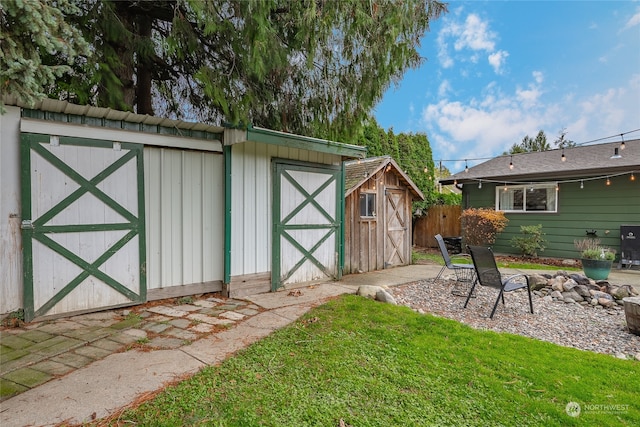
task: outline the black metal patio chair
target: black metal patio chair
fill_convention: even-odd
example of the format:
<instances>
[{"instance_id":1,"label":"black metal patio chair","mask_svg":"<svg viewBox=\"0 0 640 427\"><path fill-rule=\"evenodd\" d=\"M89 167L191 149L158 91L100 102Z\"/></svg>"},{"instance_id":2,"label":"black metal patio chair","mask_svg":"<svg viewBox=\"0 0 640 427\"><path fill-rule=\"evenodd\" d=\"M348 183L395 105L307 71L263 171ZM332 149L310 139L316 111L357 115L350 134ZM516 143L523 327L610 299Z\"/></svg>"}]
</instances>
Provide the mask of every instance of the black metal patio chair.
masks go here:
<instances>
[{"instance_id":1,"label":"black metal patio chair","mask_svg":"<svg viewBox=\"0 0 640 427\"><path fill-rule=\"evenodd\" d=\"M527 288L530 308L531 313L534 313L528 275L522 274L516 274L503 279L501 274L497 266L494 255L491 249L487 247L475 246L467 246L472 258L476 274L476 279L473 284L463 307L466 308L472 293L477 283L483 286L491 287L500 290L490 316L491 319L494 315L498 304L501 299L504 306L504 293L514 291L518 289ZM515 280L523 277L525 282Z\"/></svg>"},{"instance_id":2,"label":"black metal patio chair","mask_svg":"<svg viewBox=\"0 0 640 427\"><path fill-rule=\"evenodd\" d=\"M474 266L471 264L457 263L453 263L446 247L446 245L441 235L437 234L435 238L439 246L445 264L436 277L436 281L440 278L445 269L453 270L456 276L457 281L470 283L473 281L475 273ZM469 254L455 254L453 258L460 258L469 257Z\"/></svg>"}]
</instances>

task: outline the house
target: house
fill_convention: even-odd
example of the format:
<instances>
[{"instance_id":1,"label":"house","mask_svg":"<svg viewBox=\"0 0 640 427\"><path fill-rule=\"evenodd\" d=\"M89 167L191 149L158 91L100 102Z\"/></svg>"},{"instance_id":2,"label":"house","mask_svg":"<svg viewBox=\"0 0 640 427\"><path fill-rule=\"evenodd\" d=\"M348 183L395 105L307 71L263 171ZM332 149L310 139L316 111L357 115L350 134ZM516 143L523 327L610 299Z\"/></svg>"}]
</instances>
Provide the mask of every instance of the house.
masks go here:
<instances>
[{"instance_id":1,"label":"house","mask_svg":"<svg viewBox=\"0 0 640 427\"><path fill-rule=\"evenodd\" d=\"M412 200L424 200L424 195L391 157L385 156L345 162L345 263L344 270L345 274L371 271L410 264L412 252Z\"/></svg>"},{"instance_id":2,"label":"house","mask_svg":"<svg viewBox=\"0 0 640 427\"><path fill-rule=\"evenodd\" d=\"M269 290L312 280L339 279L343 269L343 160L365 157L366 148L257 128L236 129L149 116L46 99L29 108L12 99L5 99L5 112L0 120L0 315L24 308L26 320L132 305L150 300L209 292L222 292L232 297Z\"/></svg>"},{"instance_id":3,"label":"house","mask_svg":"<svg viewBox=\"0 0 640 427\"><path fill-rule=\"evenodd\" d=\"M620 226L640 224L640 139L626 141L623 148L621 141L545 151L499 156L442 180L443 184L455 184L463 190L462 208L489 208L504 211L509 223L503 232L499 234L494 246L495 251L505 253L518 253L510 242L513 237L520 234L520 226L541 224L548 244L542 255L550 257L577 258L579 254L574 247L574 240L596 235L603 244L620 251Z\"/></svg>"}]
</instances>

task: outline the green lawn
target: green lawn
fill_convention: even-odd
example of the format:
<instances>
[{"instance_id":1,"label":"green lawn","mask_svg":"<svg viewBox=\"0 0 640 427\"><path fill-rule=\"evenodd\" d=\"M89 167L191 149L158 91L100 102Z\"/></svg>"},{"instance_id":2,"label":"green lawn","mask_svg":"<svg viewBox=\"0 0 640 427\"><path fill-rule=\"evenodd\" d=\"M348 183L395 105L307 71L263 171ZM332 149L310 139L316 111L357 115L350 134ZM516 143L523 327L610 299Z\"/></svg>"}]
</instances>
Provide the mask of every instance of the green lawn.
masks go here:
<instances>
[{"instance_id":1,"label":"green lawn","mask_svg":"<svg viewBox=\"0 0 640 427\"><path fill-rule=\"evenodd\" d=\"M527 269L538 270L551 270L556 271L560 270L571 271L579 271L582 269L576 267L566 266L559 267L557 266L531 262L527 262L524 259L520 262L511 261L507 263L500 261L499 257L497 257L497 264L499 268ZM422 261L432 262L440 265L444 265L443 257L439 254L420 252L422 251L414 251L412 254L412 263L416 263ZM471 259L468 257L459 257L451 254L452 262L459 264L471 263Z\"/></svg>"},{"instance_id":2,"label":"green lawn","mask_svg":"<svg viewBox=\"0 0 640 427\"><path fill-rule=\"evenodd\" d=\"M112 425L172 426L185 425L230 426L339 426L341 421L350 426L426 426L430 425L471 426L554 426L640 426L640 363L555 345L514 335L475 330L454 321L416 313L405 307L388 305L348 294L314 309L298 321L247 348L218 366L207 368L192 378L166 390L154 399L113 419ZM583 410L579 417L571 417L564 411L569 402L577 402Z\"/></svg>"}]
</instances>

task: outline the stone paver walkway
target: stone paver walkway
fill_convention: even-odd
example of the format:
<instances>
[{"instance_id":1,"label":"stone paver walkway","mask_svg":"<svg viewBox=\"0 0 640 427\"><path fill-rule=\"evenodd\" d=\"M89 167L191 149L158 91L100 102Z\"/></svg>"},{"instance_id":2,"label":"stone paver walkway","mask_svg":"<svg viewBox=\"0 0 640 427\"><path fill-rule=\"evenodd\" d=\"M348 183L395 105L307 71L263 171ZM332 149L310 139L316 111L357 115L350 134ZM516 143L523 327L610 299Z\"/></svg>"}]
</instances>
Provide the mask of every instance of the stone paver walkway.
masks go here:
<instances>
[{"instance_id":1,"label":"stone paver walkway","mask_svg":"<svg viewBox=\"0 0 640 427\"><path fill-rule=\"evenodd\" d=\"M197 298L193 297L171 299L135 307L85 314L62 319L32 323L19 328L0 328L0 402L78 369L114 353L127 351L133 348L153 350L178 348L195 341L201 337L227 328L260 312L261 308L247 301L222 298L211 293Z\"/></svg>"}]
</instances>

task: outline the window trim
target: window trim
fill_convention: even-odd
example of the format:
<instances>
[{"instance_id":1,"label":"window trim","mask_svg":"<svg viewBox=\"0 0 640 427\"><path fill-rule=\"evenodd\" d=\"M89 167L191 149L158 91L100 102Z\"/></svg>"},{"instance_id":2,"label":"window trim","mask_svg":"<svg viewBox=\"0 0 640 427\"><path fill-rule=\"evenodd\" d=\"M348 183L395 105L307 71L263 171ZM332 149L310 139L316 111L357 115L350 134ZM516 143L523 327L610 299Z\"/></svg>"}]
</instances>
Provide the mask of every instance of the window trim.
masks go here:
<instances>
[{"instance_id":1,"label":"window trim","mask_svg":"<svg viewBox=\"0 0 640 427\"><path fill-rule=\"evenodd\" d=\"M377 218L376 212L377 204L377 192L373 191L361 191L358 199L359 201L359 210L360 218L365 219L373 219ZM373 197L373 204L372 202L373 210L372 215L362 215L362 212L360 204L361 199L364 195L366 197L364 198Z\"/></svg>"},{"instance_id":2,"label":"window trim","mask_svg":"<svg viewBox=\"0 0 640 427\"><path fill-rule=\"evenodd\" d=\"M535 183L533 184L503 185L496 185L495 192L495 210L507 213L545 214L558 213L558 183ZM526 210L527 204L526 194L533 189L550 189L554 191L555 197L554 210ZM506 187L507 190L512 190L523 189L523 202L522 200L523 209L500 209L500 196Z\"/></svg>"}]
</instances>

